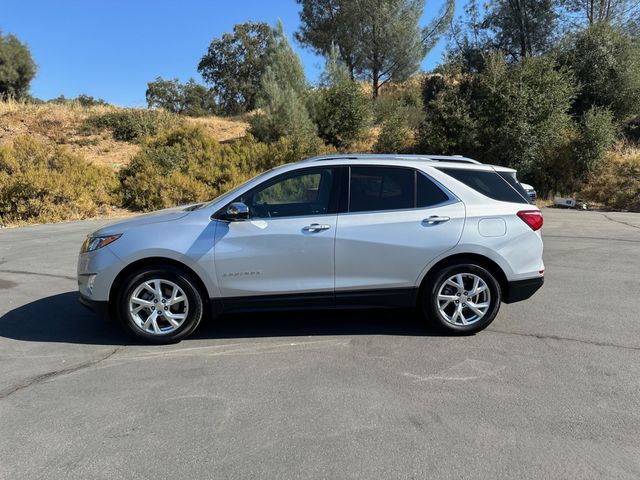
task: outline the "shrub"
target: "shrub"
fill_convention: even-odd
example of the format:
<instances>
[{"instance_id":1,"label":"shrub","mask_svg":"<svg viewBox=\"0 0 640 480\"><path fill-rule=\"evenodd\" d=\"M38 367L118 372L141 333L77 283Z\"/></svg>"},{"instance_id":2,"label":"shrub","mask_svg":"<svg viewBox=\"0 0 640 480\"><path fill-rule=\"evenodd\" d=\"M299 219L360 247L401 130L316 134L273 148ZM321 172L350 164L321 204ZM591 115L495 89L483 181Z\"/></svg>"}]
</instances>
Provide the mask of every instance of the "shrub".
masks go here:
<instances>
[{"instance_id":1,"label":"shrub","mask_svg":"<svg viewBox=\"0 0 640 480\"><path fill-rule=\"evenodd\" d=\"M413 144L413 139L412 130L409 125L405 109L401 108L397 108L389 114L383 124L374 149L377 153L399 153L411 151Z\"/></svg>"},{"instance_id":2,"label":"shrub","mask_svg":"<svg viewBox=\"0 0 640 480\"><path fill-rule=\"evenodd\" d=\"M396 114L397 109L402 109L404 117L408 126L412 129L417 129L424 119L424 106L422 94L421 81L417 76L404 82L386 84L381 90L381 94L376 98L373 106L376 124L382 124L390 117Z\"/></svg>"},{"instance_id":3,"label":"shrub","mask_svg":"<svg viewBox=\"0 0 640 480\"><path fill-rule=\"evenodd\" d=\"M627 210L640 213L640 151L636 150L627 153L613 152L609 153L601 167L591 175L587 184L582 190L581 194L585 199L595 201L609 208Z\"/></svg>"},{"instance_id":4,"label":"shrub","mask_svg":"<svg viewBox=\"0 0 640 480\"><path fill-rule=\"evenodd\" d=\"M110 130L115 140L131 142L138 142L147 137L155 136L161 131L170 127L174 127L181 124L182 120L175 115L159 110L135 109L125 109L105 113L92 115L85 121L85 132L93 132L104 129Z\"/></svg>"},{"instance_id":5,"label":"shrub","mask_svg":"<svg viewBox=\"0 0 640 480\"><path fill-rule=\"evenodd\" d=\"M358 83L351 78L348 69L338 60L338 50L334 47L331 51L322 78L322 83L319 90L315 94L315 100L311 105L312 116L318 128L318 134L325 142L339 148L348 148L363 137L368 127L371 114L371 102L369 97Z\"/></svg>"},{"instance_id":6,"label":"shrub","mask_svg":"<svg viewBox=\"0 0 640 480\"><path fill-rule=\"evenodd\" d=\"M581 177L596 170L604 158L606 152L611 148L617 132L614 123L613 115L609 110L599 107L594 106L585 113L580 120L579 127L579 133L574 143L575 161L578 168L578 175Z\"/></svg>"},{"instance_id":7,"label":"shrub","mask_svg":"<svg viewBox=\"0 0 640 480\"><path fill-rule=\"evenodd\" d=\"M145 145L126 168L121 171L122 195L124 206L139 210L149 210L174 206L178 204L210 200L265 170L284 163L298 160L305 155L297 146L288 139L284 138L270 144L261 143L250 137L231 144L220 144L200 128L189 126L165 132L156 139Z\"/></svg>"},{"instance_id":8,"label":"shrub","mask_svg":"<svg viewBox=\"0 0 640 480\"><path fill-rule=\"evenodd\" d=\"M571 69L575 75L580 87L573 106L575 112L580 115L586 112L594 105L609 109L613 114L616 122L624 123L640 113L640 44L631 36L604 21L568 37L559 48L559 63Z\"/></svg>"},{"instance_id":9,"label":"shrub","mask_svg":"<svg viewBox=\"0 0 640 480\"><path fill-rule=\"evenodd\" d=\"M418 129L418 148L425 153L477 155L478 142L477 135L477 120L472 114L470 102L461 90L459 85L453 84L441 85L437 93L432 90L432 81L425 84L426 96L433 95L427 105L425 118Z\"/></svg>"},{"instance_id":10,"label":"shrub","mask_svg":"<svg viewBox=\"0 0 640 480\"><path fill-rule=\"evenodd\" d=\"M88 95L84 94L80 94L75 98L67 98L63 95L54 98L47 101L46 103L50 103L64 105L72 105L76 104L83 107L105 106L109 105L105 100Z\"/></svg>"},{"instance_id":11,"label":"shrub","mask_svg":"<svg viewBox=\"0 0 640 480\"><path fill-rule=\"evenodd\" d=\"M62 147L39 143L29 137L19 137L11 145L0 148L0 224L23 222L50 222L74 219L82 219L97 215L101 210L115 201L114 193L117 187L117 178L113 170L91 164Z\"/></svg>"}]
</instances>

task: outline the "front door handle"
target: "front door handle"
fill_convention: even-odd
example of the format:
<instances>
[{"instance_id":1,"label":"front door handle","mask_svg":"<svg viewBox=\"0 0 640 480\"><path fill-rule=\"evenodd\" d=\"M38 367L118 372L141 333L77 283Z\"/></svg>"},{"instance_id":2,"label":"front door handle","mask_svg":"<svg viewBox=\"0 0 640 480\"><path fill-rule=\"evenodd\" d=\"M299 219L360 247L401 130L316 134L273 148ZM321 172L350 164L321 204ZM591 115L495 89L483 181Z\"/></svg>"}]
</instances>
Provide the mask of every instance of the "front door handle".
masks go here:
<instances>
[{"instance_id":1,"label":"front door handle","mask_svg":"<svg viewBox=\"0 0 640 480\"><path fill-rule=\"evenodd\" d=\"M446 216L431 216L423 220L423 224L424 223L431 225L435 225L446 222L450 220L450 217Z\"/></svg>"},{"instance_id":2,"label":"front door handle","mask_svg":"<svg viewBox=\"0 0 640 480\"><path fill-rule=\"evenodd\" d=\"M311 224L306 226L301 229L305 232L317 232L327 230L331 228L331 225L327 224L321 224L313 223Z\"/></svg>"}]
</instances>

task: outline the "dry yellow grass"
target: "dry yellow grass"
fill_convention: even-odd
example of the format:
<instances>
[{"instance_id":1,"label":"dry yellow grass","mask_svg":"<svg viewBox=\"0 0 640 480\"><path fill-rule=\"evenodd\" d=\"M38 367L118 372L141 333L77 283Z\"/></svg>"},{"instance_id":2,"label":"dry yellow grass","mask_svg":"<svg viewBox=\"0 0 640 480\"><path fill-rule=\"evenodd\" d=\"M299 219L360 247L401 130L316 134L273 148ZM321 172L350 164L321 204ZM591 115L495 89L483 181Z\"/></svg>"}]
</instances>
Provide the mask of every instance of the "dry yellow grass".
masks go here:
<instances>
[{"instance_id":1,"label":"dry yellow grass","mask_svg":"<svg viewBox=\"0 0 640 480\"><path fill-rule=\"evenodd\" d=\"M190 117L185 120L190 124L203 127L206 132L220 142L226 142L236 140L246 136L249 127L248 120L248 116L229 117L216 117L212 116L208 117Z\"/></svg>"},{"instance_id":2,"label":"dry yellow grass","mask_svg":"<svg viewBox=\"0 0 640 480\"><path fill-rule=\"evenodd\" d=\"M71 151L80 155L90 162L100 165L110 166L117 170L128 164L130 160L140 149L140 145L114 140L108 131L93 135L87 135L82 129L85 120L91 115L121 110L121 107L107 106L83 107L78 104L30 104L12 100L0 101L0 145L11 144L15 138L25 135L31 136L42 142L49 142L67 146ZM246 117L225 118L224 117L185 118L188 123L202 126L204 130L221 143L245 137L248 126Z\"/></svg>"}]
</instances>

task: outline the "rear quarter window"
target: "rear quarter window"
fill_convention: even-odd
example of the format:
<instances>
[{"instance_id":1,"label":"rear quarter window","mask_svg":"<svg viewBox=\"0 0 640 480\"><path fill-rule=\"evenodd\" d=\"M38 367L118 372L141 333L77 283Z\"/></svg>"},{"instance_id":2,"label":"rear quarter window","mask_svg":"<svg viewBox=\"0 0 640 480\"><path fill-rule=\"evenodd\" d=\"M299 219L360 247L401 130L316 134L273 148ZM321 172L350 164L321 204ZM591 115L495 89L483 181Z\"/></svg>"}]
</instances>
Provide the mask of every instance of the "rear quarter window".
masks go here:
<instances>
[{"instance_id":1,"label":"rear quarter window","mask_svg":"<svg viewBox=\"0 0 640 480\"><path fill-rule=\"evenodd\" d=\"M495 200L514 203L520 203L529 204L529 199L521 194L495 171L485 171L468 169L446 168L439 168L439 170L484 195Z\"/></svg>"}]
</instances>

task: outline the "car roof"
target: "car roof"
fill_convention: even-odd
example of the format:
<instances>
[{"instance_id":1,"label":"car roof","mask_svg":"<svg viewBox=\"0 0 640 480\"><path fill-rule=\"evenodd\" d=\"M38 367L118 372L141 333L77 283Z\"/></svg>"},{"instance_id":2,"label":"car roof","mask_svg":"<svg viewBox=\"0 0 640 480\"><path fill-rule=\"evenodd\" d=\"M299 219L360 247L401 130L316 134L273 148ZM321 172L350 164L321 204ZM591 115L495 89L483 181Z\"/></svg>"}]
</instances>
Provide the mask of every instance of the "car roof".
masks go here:
<instances>
[{"instance_id":1,"label":"car roof","mask_svg":"<svg viewBox=\"0 0 640 480\"><path fill-rule=\"evenodd\" d=\"M314 157L304 160L305 163L332 160L380 160L403 161L418 161L441 162L446 162L472 164L482 164L473 159L459 155L446 156L442 155L414 154L329 154Z\"/></svg>"},{"instance_id":2,"label":"car roof","mask_svg":"<svg viewBox=\"0 0 640 480\"><path fill-rule=\"evenodd\" d=\"M426 162L430 166L486 170L484 169L495 169L496 171L514 173L517 171L507 167L485 164L471 158L460 155L442 155L420 154L370 154L351 153L347 154L330 154L313 157L298 162L303 164L319 162L323 162L323 164L330 164L334 162L351 162L366 161L384 164L393 162L400 164L408 164L424 166Z\"/></svg>"}]
</instances>

